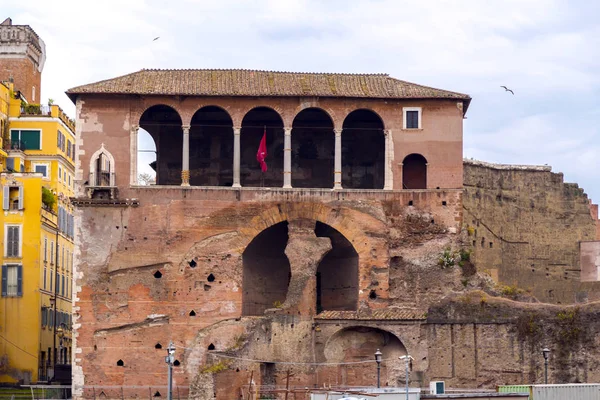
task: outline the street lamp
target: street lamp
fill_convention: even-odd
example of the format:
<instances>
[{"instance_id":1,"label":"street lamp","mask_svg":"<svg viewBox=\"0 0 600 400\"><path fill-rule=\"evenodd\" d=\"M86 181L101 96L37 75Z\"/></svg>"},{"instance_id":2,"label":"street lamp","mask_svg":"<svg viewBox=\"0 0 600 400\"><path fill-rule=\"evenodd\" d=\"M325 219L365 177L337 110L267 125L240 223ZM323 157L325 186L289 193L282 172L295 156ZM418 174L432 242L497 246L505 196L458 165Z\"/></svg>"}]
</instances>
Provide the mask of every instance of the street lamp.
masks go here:
<instances>
[{"instance_id":1,"label":"street lamp","mask_svg":"<svg viewBox=\"0 0 600 400\"><path fill-rule=\"evenodd\" d=\"M544 379L545 384L548 384L548 360L550 352L550 351L551 350L546 347L545 346L542 350L543 355L544 359L545 368Z\"/></svg>"},{"instance_id":2,"label":"street lamp","mask_svg":"<svg viewBox=\"0 0 600 400\"><path fill-rule=\"evenodd\" d=\"M63 343L64 331L63 326L67 326L63 323L62 322L56 330L57 335L59 338L59 351L58 356L59 360L59 364L63 364Z\"/></svg>"},{"instance_id":3,"label":"street lamp","mask_svg":"<svg viewBox=\"0 0 600 400\"><path fill-rule=\"evenodd\" d=\"M173 364L175 360L174 355L176 349L172 341L171 341L168 346L167 351L168 355L165 357L165 361L168 365L168 400L172 400L172 372Z\"/></svg>"},{"instance_id":4,"label":"street lamp","mask_svg":"<svg viewBox=\"0 0 600 400\"><path fill-rule=\"evenodd\" d=\"M377 388L380 388L380 370L382 359L382 354L378 348L374 354L376 363L377 363Z\"/></svg>"},{"instance_id":5,"label":"street lamp","mask_svg":"<svg viewBox=\"0 0 600 400\"><path fill-rule=\"evenodd\" d=\"M400 356L399 358L400 360L404 360L405 361L406 375L406 400L410 399L409 398L409 375L410 363L412 359L414 358L407 354L408 355Z\"/></svg>"}]
</instances>

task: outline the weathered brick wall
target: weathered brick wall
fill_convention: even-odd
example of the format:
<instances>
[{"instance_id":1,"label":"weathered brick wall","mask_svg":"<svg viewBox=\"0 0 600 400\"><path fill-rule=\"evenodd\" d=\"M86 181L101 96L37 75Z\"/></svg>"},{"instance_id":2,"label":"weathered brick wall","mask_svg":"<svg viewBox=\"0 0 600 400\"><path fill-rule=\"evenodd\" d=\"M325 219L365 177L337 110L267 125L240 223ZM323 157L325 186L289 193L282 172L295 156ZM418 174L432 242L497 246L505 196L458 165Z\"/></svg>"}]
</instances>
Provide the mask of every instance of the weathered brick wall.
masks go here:
<instances>
[{"instance_id":1,"label":"weathered brick wall","mask_svg":"<svg viewBox=\"0 0 600 400\"><path fill-rule=\"evenodd\" d=\"M474 252L474 260L479 270L488 272L498 282L503 285L515 286L528 291L541 301L562 304L568 304L600 299L600 283L580 281L579 242L595 240L598 221L592 217L593 209L587 196L577 185L564 183L562 173L552 173L549 167L498 165L466 160L464 164L464 226L469 233Z\"/></svg>"}]
</instances>

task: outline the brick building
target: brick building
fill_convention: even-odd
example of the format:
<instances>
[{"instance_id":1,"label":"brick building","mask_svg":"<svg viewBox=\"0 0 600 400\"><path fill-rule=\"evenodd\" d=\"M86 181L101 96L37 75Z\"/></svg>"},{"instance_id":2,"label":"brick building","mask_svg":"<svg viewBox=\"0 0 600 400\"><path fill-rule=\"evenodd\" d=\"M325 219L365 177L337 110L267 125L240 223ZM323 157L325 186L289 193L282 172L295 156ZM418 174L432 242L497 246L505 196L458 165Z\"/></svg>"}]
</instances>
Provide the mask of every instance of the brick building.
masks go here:
<instances>
[{"instance_id":1,"label":"brick building","mask_svg":"<svg viewBox=\"0 0 600 400\"><path fill-rule=\"evenodd\" d=\"M470 304L471 299L432 309L442 299L487 285L466 268L470 258L464 250L462 124L471 98L466 95L417 85L381 75L313 74L238 70L143 70L132 74L70 89L67 93L78 107L76 180L80 183L76 198L76 265L74 397L140 397L152 393L165 396L166 373L164 350L171 340L176 346L175 384L182 394L195 398L239 399L249 386L283 385L288 368L293 370L292 385L303 387L374 385L376 377L373 355L378 348L383 353L382 384L391 386L403 384L404 369L397 357L410 353L414 360L411 378L417 386L441 378L455 385L491 386L497 383L521 383L523 376L540 376L535 348L526 348L514 336L512 321L520 312L504 313L501 321L470 313L474 318L451 319L462 314L455 304ZM148 132L156 148L155 185L138 185L141 130ZM261 139L266 136L267 170L263 173L256 157ZM493 361L508 350L521 356ZM485 340L486 350L477 350Z\"/></svg>"}]
</instances>

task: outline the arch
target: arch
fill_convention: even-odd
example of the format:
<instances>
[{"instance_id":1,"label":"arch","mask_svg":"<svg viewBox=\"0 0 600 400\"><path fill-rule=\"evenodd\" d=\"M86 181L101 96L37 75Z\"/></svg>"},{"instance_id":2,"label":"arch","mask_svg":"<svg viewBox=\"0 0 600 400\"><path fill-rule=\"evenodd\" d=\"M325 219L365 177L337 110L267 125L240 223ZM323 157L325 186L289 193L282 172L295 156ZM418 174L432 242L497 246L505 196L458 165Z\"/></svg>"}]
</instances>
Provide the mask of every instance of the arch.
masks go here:
<instances>
[{"instance_id":1,"label":"arch","mask_svg":"<svg viewBox=\"0 0 600 400\"><path fill-rule=\"evenodd\" d=\"M416 153L412 153L405 157L403 161L402 171L403 189L427 189L427 160L423 155Z\"/></svg>"},{"instance_id":2,"label":"arch","mask_svg":"<svg viewBox=\"0 0 600 400\"><path fill-rule=\"evenodd\" d=\"M156 142L153 136L143 128L139 128L137 135L137 157L136 161L137 165L136 172L138 174L137 179L137 184L142 185L148 185L156 183L156 173L155 169L156 163L157 149Z\"/></svg>"},{"instance_id":3,"label":"arch","mask_svg":"<svg viewBox=\"0 0 600 400\"><path fill-rule=\"evenodd\" d=\"M156 147L156 162L152 167L156 173L156 183L160 185L177 185L181 183L182 156L183 136L181 115L172 107L164 104L158 104L150 107L145 110L140 117L138 126L148 132L154 140Z\"/></svg>"},{"instance_id":4,"label":"arch","mask_svg":"<svg viewBox=\"0 0 600 400\"><path fill-rule=\"evenodd\" d=\"M241 141L240 174L241 185L248 187L281 187L283 184L283 149L284 145L283 124L283 120L280 114L272 108L261 106L252 109L246 113L242 121L240 143ZM262 172L259 164L256 159L256 155L262 136L266 131L267 154L266 163L268 168L266 172Z\"/></svg>"},{"instance_id":5,"label":"arch","mask_svg":"<svg viewBox=\"0 0 600 400\"><path fill-rule=\"evenodd\" d=\"M349 326L341 329L332 335L327 341L324 348L324 354L326 361L336 363L374 360L374 354L379 349L382 354L382 359L387 361L381 364L381 376L382 386L397 386L404 374L404 370L401 366L400 356L408 354L405 346L397 336L386 330L375 327L361 326ZM341 366L345 369L345 376L354 376L353 385L372 385L376 380L376 368L374 363L360 363Z\"/></svg>"},{"instance_id":6,"label":"arch","mask_svg":"<svg viewBox=\"0 0 600 400\"><path fill-rule=\"evenodd\" d=\"M284 252L288 241L288 231L287 222L284 221L267 228L256 236L248 245L242 254L243 271L242 276L242 315L262 315L266 309L278 307L285 302L291 275L290 263Z\"/></svg>"},{"instance_id":7,"label":"arch","mask_svg":"<svg viewBox=\"0 0 600 400\"><path fill-rule=\"evenodd\" d=\"M233 122L228 112L219 106L207 105L197 110L191 118L190 129L190 184L194 186L231 186L233 182Z\"/></svg>"},{"instance_id":8,"label":"arch","mask_svg":"<svg viewBox=\"0 0 600 400\"><path fill-rule=\"evenodd\" d=\"M357 109L348 114L344 120L342 127L342 187L353 189L383 189L384 185L385 163L385 145L384 124L382 118L375 112L369 109Z\"/></svg>"},{"instance_id":9,"label":"arch","mask_svg":"<svg viewBox=\"0 0 600 400\"><path fill-rule=\"evenodd\" d=\"M111 187L115 186L115 160L111 153L104 147L104 143L102 143L100 148L94 153L90 159L90 170L89 184L90 186L107 187Z\"/></svg>"},{"instance_id":10,"label":"arch","mask_svg":"<svg viewBox=\"0 0 600 400\"><path fill-rule=\"evenodd\" d=\"M316 237L330 237L332 248L321 261L317 269L316 290L317 312L332 310L352 311L357 309L358 299L358 272L359 258L358 254L350 242L338 231L334 228L317 220L315 231Z\"/></svg>"},{"instance_id":11,"label":"arch","mask_svg":"<svg viewBox=\"0 0 600 400\"><path fill-rule=\"evenodd\" d=\"M330 115L321 108L312 107L306 108L296 115L292 123L292 186L300 188L332 188L334 179L334 156L335 148L334 123Z\"/></svg>"}]
</instances>

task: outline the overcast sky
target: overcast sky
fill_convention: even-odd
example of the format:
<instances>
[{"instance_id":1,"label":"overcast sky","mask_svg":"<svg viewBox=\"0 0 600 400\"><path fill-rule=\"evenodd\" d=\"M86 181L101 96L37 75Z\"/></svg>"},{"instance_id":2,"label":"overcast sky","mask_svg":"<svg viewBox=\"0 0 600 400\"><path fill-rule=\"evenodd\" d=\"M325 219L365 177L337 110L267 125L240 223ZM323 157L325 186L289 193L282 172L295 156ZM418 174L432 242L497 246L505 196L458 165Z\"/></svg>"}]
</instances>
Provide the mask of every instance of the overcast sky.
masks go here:
<instances>
[{"instance_id":1,"label":"overcast sky","mask_svg":"<svg viewBox=\"0 0 600 400\"><path fill-rule=\"evenodd\" d=\"M464 156L491 162L552 165L554 172L563 172L567 182L577 182L596 202L600 201L600 47L600 1L509 0L495 1L471 0L374 0L370 1L340 0L303 1L289 0L236 1L222 0L122 0L84 1L80 0L26 1L0 0L1 19L10 16L15 24L29 24L46 41L47 61L43 75L42 98L52 98L74 117L74 108L63 92L71 87L117 76L146 68L239 68L310 72L388 73L393 77L417 83L470 94L473 98L464 126ZM515 91L514 97L499 86L504 84Z\"/></svg>"}]
</instances>

